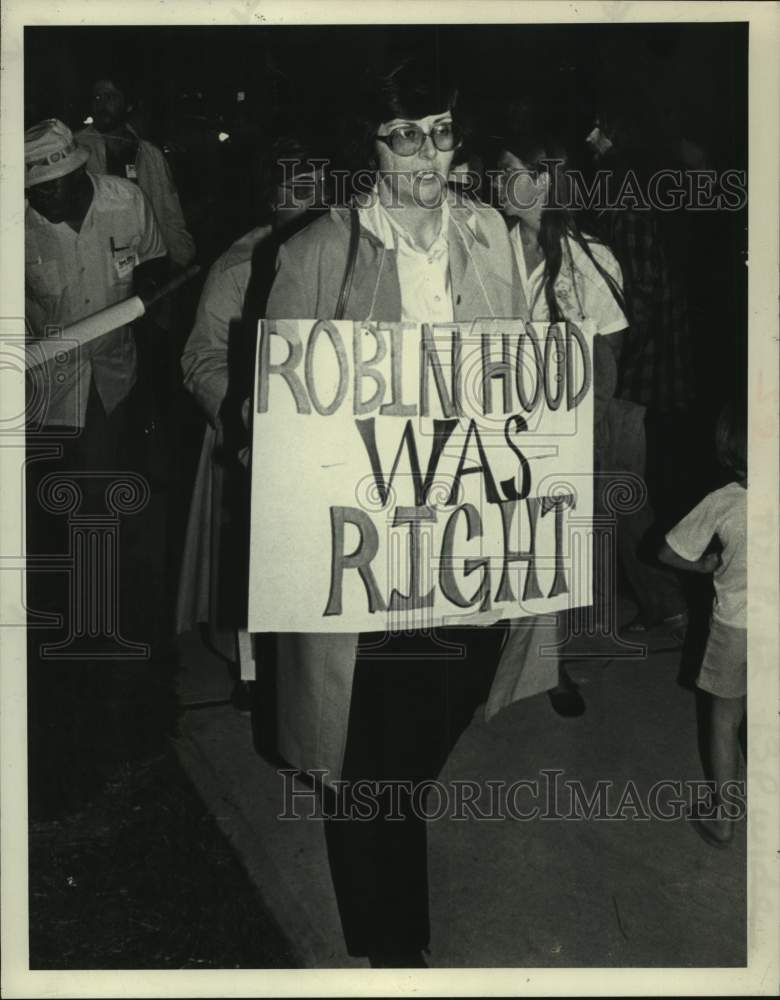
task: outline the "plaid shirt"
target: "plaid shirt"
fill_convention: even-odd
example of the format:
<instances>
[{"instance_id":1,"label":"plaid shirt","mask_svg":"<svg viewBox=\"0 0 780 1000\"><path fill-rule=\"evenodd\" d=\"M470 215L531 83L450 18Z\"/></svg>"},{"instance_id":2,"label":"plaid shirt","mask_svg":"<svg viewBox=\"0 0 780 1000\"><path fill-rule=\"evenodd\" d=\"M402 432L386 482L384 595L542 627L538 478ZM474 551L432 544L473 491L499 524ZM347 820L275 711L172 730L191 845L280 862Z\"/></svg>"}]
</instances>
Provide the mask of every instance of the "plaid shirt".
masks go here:
<instances>
[{"instance_id":1,"label":"plaid shirt","mask_svg":"<svg viewBox=\"0 0 780 1000\"><path fill-rule=\"evenodd\" d=\"M646 406L659 413L668 413L689 407L693 400L692 356L685 291L681 281L670 265L657 218L652 211L621 210L604 213L600 219L603 235L615 252L622 267L630 331L624 341L617 396Z\"/></svg>"}]
</instances>

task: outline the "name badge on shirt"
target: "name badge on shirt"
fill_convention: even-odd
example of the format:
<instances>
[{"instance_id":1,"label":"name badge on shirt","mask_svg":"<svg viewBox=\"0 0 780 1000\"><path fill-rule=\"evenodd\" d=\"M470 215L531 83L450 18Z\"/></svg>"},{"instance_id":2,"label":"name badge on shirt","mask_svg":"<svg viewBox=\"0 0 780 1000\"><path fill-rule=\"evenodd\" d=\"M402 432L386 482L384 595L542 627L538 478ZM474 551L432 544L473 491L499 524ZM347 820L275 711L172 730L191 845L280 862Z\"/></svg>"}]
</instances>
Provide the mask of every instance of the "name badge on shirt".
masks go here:
<instances>
[{"instance_id":1,"label":"name badge on shirt","mask_svg":"<svg viewBox=\"0 0 780 1000\"><path fill-rule=\"evenodd\" d=\"M138 256L136 252L128 248L114 249L112 255L114 269L119 280L124 280L131 276L138 263Z\"/></svg>"},{"instance_id":2,"label":"name badge on shirt","mask_svg":"<svg viewBox=\"0 0 780 1000\"><path fill-rule=\"evenodd\" d=\"M125 168L126 178L130 180L137 180L137 176L136 165L133 163L126 163Z\"/></svg>"}]
</instances>

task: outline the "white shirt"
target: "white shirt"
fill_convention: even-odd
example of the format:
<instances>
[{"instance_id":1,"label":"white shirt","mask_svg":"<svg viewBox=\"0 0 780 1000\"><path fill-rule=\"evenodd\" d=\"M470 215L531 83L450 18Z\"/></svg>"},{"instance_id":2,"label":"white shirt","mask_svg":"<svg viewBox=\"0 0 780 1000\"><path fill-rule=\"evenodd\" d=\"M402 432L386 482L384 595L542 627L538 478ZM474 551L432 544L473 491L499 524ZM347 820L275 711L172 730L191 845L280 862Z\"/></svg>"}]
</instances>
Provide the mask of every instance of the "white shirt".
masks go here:
<instances>
[{"instance_id":1,"label":"white shirt","mask_svg":"<svg viewBox=\"0 0 780 1000\"><path fill-rule=\"evenodd\" d=\"M168 163L160 149L148 141L141 139L131 126L127 125L127 130L139 140L133 172L127 174L127 179L135 181L149 200L153 210L172 263L181 269L185 267L195 258L195 245L184 220L179 197ZM87 149L90 155L86 165L91 174L107 175L106 150L106 137L91 125L75 134L76 142Z\"/></svg>"},{"instance_id":2,"label":"white shirt","mask_svg":"<svg viewBox=\"0 0 780 1000\"><path fill-rule=\"evenodd\" d=\"M716 534L722 543L721 564L714 574L715 601L713 609L713 618L722 624L739 628L747 628L747 490L736 483L731 483L707 496L666 535L666 540L672 550L684 559L695 561L700 558Z\"/></svg>"},{"instance_id":3,"label":"white shirt","mask_svg":"<svg viewBox=\"0 0 780 1000\"><path fill-rule=\"evenodd\" d=\"M51 223L27 204L25 219L25 280L26 322L33 336L45 336L47 326L63 327L132 296L134 267L139 264L167 253L152 209L140 189L128 181L114 177L88 175L94 187L94 197L78 233L66 223ZM41 400L40 419L41 424L84 427L90 380L94 375L95 387L108 414L127 396L136 379L136 354L130 326L124 326L35 370Z\"/></svg>"},{"instance_id":4,"label":"white shirt","mask_svg":"<svg viewBox=\"0 0 780 1000\"><path fill-rule=\"evenodd\" d=\"M628 328L628 322L604 278L576 240L563 236L561 269L554 285L556 300L565 318L575 323L586 318L595 321L597 334L606 335ZM544 292L544 260L529 275L527 274L519 226L515 226L510 235L532 322L549 322L549 310ZM622 272L614 255L602 244L585 237L593 257L622 290Z\"/></svg>"},{"instance_id":5,"label":"white shirt","mask_svg":"<svg viewBox=\"0 0 780 1000\"><path fill-rule=\"evenodd\" d=\"M439 233L428 250L422 249L381 203L375 189L368 204L359 208L361 224L382 242L386 249L396 252L401 301L401 320L407 322L450 323L454 318L449 273L449 248L448 239L450 212L448 202L444 200L439 211L441 222Z\"/></svg>"}]
</instances>

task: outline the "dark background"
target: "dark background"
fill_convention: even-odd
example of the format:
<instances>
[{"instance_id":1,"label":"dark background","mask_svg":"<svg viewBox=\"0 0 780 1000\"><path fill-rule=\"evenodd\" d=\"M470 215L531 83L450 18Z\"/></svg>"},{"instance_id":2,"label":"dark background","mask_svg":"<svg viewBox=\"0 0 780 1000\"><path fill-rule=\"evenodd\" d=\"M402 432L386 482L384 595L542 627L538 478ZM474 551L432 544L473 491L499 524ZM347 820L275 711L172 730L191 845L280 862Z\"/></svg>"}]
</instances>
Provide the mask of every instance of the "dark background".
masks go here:
<instances>
[{"instance_id":1,"label":"dark background","mask_svg":"<svg viewBox=\"0 0 780 1000\"><path fill-rule=\"evenodd\" d=\"M495 25L432 27L65 27L25 29L25 126L56 116L78 130L89 113L91 87L95 79L120 76L131 83L134 127L162 148L171 166L203 271L178 298L174 348L185 341L208 265L233 241L257 225L263 210L257 167L275 134L316 123L318 154L338 159L340 129L354 101L360 65L419 52L455 74L475 129L487 136L500 127L508 104L530 95L540 101L563 134L574 166L587 163L584 140L598 111L617 100L630 117L645 164L678 167L681 138L697 144L708 167L747 170L747 24ZM38 646L52 636L29 630L29 775L31 830L31 962L39 968L287 966L286 946L166 748L164 736L175 729L177 708L170 680L177 667L168 645L184 527L205 420L178 380L172 380L150 505L130 526L125 585L126 637L151 642L155 658L133 670L104 662L54 665L37 659ZM702 424L701 450L711 447L711 422L725 398L745 389L747 349L747 211L676 213L671 243L676 267L688 294L696 401L688 419ZM691 463L705 469L715 460L691 454ZM73 936L74 912L85 933ZM715 484L700 481L701 494Z\"/></svg>"},{"instance_id":2,"label":"dark background","mask_svg":"<svg viewBox=\"0 0 780 1000\"><path fill-rule=\"evenodd\" d=\"M542 104L565 137L572 165L588 166L584 139L600 109L617 102L631 121L646 161L658 166L679 167L679 142L682 137L698 144L712 170L747 170L747 23L684 24L465 25L438 27L359 26L245 27L87 27L27 28L25 34L25 124L55 115L76 130L88 114L90 88L96 77L121 74L134 87L132 120L141 135L162 146L174 172L184 211L204 265L260 220L264 208L258 182L258 159L275 133L316 123L318 153L339 162L339 129L352 103L360 67L411 54L424 54L458 80L462 102L479 132L499 130L506 105L529 96ZM740 390L746 375L747 212L686 212L675 241L680 267L686 271L701 404L715 411L723 397ZM220 131L231 137L220 143Z\"/></svg>"},{"instance_id":3,"label":"dark background","mask_svg":"<svg viewBox=\"0 0 780 1000\"><path fill-rule=\"evenodd\" d=\"M455 69L462 88L491 105L530 91L548 97L551 104L563 108L574 129L586 123L603 94L627 91L655 111L669 133L680 132L705 144L717 165L744 166L747 143L747 27L744 23L667 25L477 25L428 28L385 26L226 27L26 28L25 99L28 122L54 114L74 126L87 114L89 90L97 68L116 67L133 76L149 120L150 137L159 141L186 116L200 115L214 124L220 117L235 128L240 123L262 130L280 109L322 104L334 118L349 100L354 67L362 60L380 63L390 53L422 52ZM236 104L236 91L245 90L247 97L243 107Z\"/></svg>"}]
</instances>

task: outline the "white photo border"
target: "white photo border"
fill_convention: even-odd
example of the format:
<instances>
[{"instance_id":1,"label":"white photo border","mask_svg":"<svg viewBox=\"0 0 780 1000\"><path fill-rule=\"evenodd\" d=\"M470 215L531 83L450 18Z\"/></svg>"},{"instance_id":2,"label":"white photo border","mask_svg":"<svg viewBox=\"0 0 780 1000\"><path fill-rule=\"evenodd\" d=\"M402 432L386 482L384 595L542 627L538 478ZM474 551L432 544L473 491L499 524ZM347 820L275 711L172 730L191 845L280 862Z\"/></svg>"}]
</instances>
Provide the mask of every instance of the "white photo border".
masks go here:
<instances>
[{"instance_id":1,"label":"white photo border","mask_svg":"<svg viewBox=\"0 0 780 1000\"><path fill-rule=\"evenodd\" d=\"M2 339L23 336L23 28L35 25L293 25L310 23L449 24L469 23L668 22L749 21L749 416L750 450L749 535L749 684L748 961L747 968L549 969L430 969L418 974L375 970L83 971L28 971L25 628L6 624L0 631L0 770L2 871L2 993L7 997L403 996L418 992L429 996L596 995L777 995L778 983L778 758L778 535L780 469L778 463L778 152L780 148L779 5L772 3L535 2L478 0L368 2L311 0L179 0L175 3L135 0L132 8L107 0L67 0L57 5L41 0L5 0L2 9L2 86L0 90L0 208L3 305L0 326ZM0 447L0 569L8 567L23 549L24 513L18 449ZM0 364L0 420L24 412L24 379ZM19 603L19 572L1 573L3 623Z\"/></svg>"}]
</instances>

